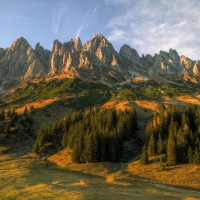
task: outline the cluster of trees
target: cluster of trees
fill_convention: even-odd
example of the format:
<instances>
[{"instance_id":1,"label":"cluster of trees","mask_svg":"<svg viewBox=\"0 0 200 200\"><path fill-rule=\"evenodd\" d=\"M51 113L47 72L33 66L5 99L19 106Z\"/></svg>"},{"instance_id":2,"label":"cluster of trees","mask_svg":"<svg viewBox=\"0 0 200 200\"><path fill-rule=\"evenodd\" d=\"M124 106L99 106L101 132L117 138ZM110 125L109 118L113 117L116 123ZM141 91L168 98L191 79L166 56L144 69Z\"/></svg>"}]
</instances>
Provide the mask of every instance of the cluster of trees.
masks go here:
<instances>
[{"instance_id":1,"label":"cluster of trees","mask_svg":"<svg viewBox=\"0 0 200 200\"><path fill-rule=\"evenodd\" d=\"M0 133L3 133L8 134L12 132L17 132L19 128L19 123L20 123L25 127L27 128L26 132L30 133L31 129L31 127L33 123L31 116L29 114L34 112L34 107L32 106L31 105L29 113L27 107L25 107L24 112L20 115L17 113L14 107L9 107L5 109L3 108L1 108L0 113Z\"/></svg>"},{"instance_id":2,"label":"cluster of trees","mask_svg":"<svg viewBox=\"0 0 200 200\"><path fill-rule=\"evenodd\" d=\"M158 109L154 113L153 118L147 123L146 130L146 146L142 152L141 163L144 164L148 162L146 158L147 154L149 156L159 155L165 153L166 153L167 157L167 163L170 165L174 165L177 163L189 163L200 164L200 109L193 105L189 103L186 107L185 111L182 112L180 108L176 105L165 107L164 105L160 105ZM163 143L163 139L167 140L167 144L165 146Z\"/></svg>"},{"instance_id":3,"label":"cluster of trees","mask_svg":"<svg viewBox=\"0 0 200 200\"><path fill-rule=\"evenodd\" d=\"M63 149L67 147L72 149L72 160L75 162L97 162L106 161L117 162L121 159L123 152L123 140L128 140L133 137L134 132L137 127L137 114L133 106L131 109L123 111L119 110L118 112L114 109L99 109L95 108L91 109L87 109L85 112L79 111L75 111L71 114L67 115L57 122L50 124L42 125L39 131L38 136L36 142L34 146L34 152L38 152L47 142L52 142L59 141L62 135L62 139L60 141Z\"/></svg>"},{"instance_id":4,"label":"cluster of trees","mask_svg":"<svg viewBox=\"0 0 200 200\"><path fill-rule=\"evenodd\" d=\"M15 124L18 120L18 113L16 112L14 107L8 107L7 109L1 108L0 113L0 133L6 133L6 134L10 132L10 128L15 126ZM4 121L7 120L7 122Z\"/></svg>"}]
</instances>

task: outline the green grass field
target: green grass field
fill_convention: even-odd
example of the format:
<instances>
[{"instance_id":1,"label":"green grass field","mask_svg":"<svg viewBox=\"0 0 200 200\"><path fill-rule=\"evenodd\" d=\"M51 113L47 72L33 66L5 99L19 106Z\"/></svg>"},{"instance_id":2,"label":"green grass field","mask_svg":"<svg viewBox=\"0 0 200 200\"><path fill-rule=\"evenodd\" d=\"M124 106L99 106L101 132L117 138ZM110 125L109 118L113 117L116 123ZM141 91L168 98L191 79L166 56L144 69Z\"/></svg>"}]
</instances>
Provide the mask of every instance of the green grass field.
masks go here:
<instances>
[{"instance_id":1,"label":"green grass field","mask_svg":"<svg viewBox=\"0 0 200 200\"><path fill-rule=\"evenodd\" d=\"M128 174L123 174L119 171L110 174L106 177L88 174L86 174L72 170L68 170L60 168L53 163L49 163L48 168L45 168L44 159L36 160L26 157L19 157L14 159L11 157L5 157L1 156L0 163L0 199L35 199L60 199L79 200L83 199L96 200L107 199L105 200L138 199L142 200L149 199L161 199L163 200L168 199L197 200L200 196L200 192L193 190L189 190L171 187L164 185L137 180L132 176ZM120 164L116 164L117 167Z\"/></svg>"}]
</instances>

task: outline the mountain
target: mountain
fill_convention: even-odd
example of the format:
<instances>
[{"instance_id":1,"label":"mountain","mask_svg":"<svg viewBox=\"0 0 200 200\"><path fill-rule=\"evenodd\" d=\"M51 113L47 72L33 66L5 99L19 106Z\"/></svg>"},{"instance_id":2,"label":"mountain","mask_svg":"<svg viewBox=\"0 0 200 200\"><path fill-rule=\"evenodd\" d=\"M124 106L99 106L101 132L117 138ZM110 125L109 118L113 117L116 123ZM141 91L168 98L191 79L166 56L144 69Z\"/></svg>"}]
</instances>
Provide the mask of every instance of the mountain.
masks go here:
<instances>
[{"instance_id":1,"label":"mountain","mask_svg":"<svg viewBox=\"0 0 200 200\"><path fill-rule=\"evenodd\" d=\"M105 83L116 84L129 80L133 77L141 77L163 81L175 81L181 83L188 81L196 83L199 83L200 79L200 61L193 61L185 56L179 56L176 50L170 49L169 52L161 51L153 56L148 54L145 56L140 57L136 50L125 44L123 45L118 53L103 35L99 34L95 34L91 40L89 40L83 47L80 38L72 39L70 41L63 44L57 40L54 41L52 51L45 50L38 42L34 50L27 41L27 40L22 37L15 40L9 48L5 49L0 48L0 84L1 91L4 91L4 86L11 82L17 83L28 80L38 78L61 77L78 77L85 80L89 79Z\"/></svg>"}]
</instances>

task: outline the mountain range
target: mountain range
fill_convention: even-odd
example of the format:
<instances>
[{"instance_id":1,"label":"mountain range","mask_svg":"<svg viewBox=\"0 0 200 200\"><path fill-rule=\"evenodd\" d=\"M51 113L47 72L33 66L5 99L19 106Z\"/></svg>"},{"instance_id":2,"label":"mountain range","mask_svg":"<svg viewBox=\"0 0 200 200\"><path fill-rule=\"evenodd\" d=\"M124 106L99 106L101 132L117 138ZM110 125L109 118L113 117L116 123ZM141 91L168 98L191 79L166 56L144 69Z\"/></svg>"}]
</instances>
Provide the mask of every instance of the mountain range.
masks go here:
<instances>
[{"instance_id":1,"label":"mountain range","mask_svg":"<svg viewBox=\"0 0 200 200\"><path fill-rule=\"evenodd\" d=\"M68 78L78 77L84 80L92 80L114 85L125 82L133 78L152 79L165 82L172 81L178 83L183 84L189 81L198 84L200 81L200 60L194 61L185 56L179 56L176 50L169 49L169 52L161 51L153 56L148 54L145 56L140 57L136 50L125 44L120 49L119 54L114 48L112 44L101 34L95 34L91 40L90 40L83 46L79 37L71 40L63 44L57 40L54 41L52 51L46 50L38 42L36 45L34 50L25 38L21 37L15 40L8 49L0 48L0 92L2 93L8 87L9 83L16 84L23 81L41 78L44 79L56 77L70 77Z\"/></svg>"}]
</instances>

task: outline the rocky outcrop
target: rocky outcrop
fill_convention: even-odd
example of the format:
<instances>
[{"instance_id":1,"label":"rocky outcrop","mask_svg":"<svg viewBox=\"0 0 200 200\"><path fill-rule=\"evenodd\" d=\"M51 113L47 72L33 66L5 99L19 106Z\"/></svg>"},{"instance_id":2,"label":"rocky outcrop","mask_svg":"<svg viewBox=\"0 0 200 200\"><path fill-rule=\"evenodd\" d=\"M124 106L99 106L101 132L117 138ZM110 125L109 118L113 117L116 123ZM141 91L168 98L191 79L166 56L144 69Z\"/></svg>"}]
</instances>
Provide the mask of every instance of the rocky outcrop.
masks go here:
<instances>
[{"instance_id":1,"label":"rocky outcrop","mask_svg":"<svg viewBox=\"0 0 200 200\"><path fill-rule=\"evenodd\" d=\"M13 80L19 80L23 79L39 77L43 77L45 74L45 69L44 67L39 60L34 51L25 39L21 37L22 38L19 38L15 41L12 44L8 49L6 49L5 53L0 63L1 64L1 68L0 68L2 76L0 76L4 79Z\"/></svg>"},{"instance_id":2,"label":"rocky outcrop","mask_svg":"<svg viewBox=\"0 0 200 200\"><path fill-rule=\"evenodd\" d=\"M35 48L35 52L37 56L40 61L45 67L48 72L49 67L49 63L51 52L51 51L45 49L44 51L44 49L41 45L40 47L40 43L37 43Z\"/></svg>"},{"instance_id":3,"label":"rocky outcrop","mask_svg":"<svg viewBox=\"0 0 200 200\"><path fill-rule=\"evenodd\" d=\"M120 55L123 59L124 63L126 67L125 70L128 71L134 71L134 70L138 71L143 72L147 71L146 67L146 63L143 60L138 54L136 50L131 48L131 47L125 44L120 48L120 52L119 53Z\"/></svg>"},{"instance_id":4,"label":"rocky outcrop","mask_svg":"<svg viewBox=\"0 0 200 200\"><path fill-rule=\"evenodd\" d=\"M187 77L194 77L196 82L199 82L200 78L200 61L193 61L184 56L179 56L176 50L169 49L169 52L161 51L153 56L148 54L145 56L140 57L136 50L125 44L123 45L118 53L103 35L99 34L95 34L91 40L89 40L83 47L80 38L73 39L63 44L57 40L54 41L52 51L46 50L38 43L36 45L34 50L23 37L19 38L15 41L12 44L9 48L5 49L0 48L0 81L17 80L24 80L34 78L42 78L51 76L63 76L72 77L77 76L84 79L90 78L104 82L104 81L114 83L125 81L125 79L130 78L139 74L146 76L149 78L164 77L176 77L183 80Z\"/></svg>"},{"instance_id":5,"label":"rocky outcrop","mask_svg":"<svg viewBox=\"0 0 200 200\"><path fill-rule=\"evenodd\" d=\"M3 48L0 48L0 61L4 55L5 51Z\"/></svg>"}]
</instances>

